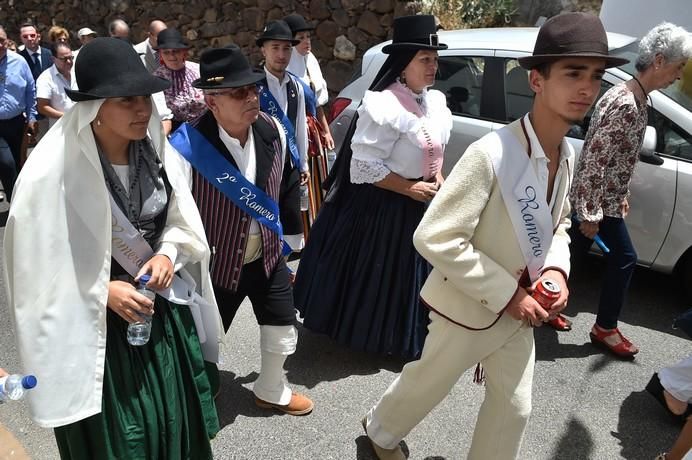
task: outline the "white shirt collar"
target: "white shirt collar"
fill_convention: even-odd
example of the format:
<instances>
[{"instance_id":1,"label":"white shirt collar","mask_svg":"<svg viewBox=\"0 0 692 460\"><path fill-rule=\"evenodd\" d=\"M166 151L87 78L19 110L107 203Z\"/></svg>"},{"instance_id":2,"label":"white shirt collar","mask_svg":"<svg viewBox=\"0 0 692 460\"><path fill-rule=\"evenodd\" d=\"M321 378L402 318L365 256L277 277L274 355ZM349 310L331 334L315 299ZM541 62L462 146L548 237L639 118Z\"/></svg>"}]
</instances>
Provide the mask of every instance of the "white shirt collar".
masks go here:
<instances>
[{"instance_id":1,"label":"white shirt collar","mask_svg":"<svg viewBox=\"0 0 692 460\"><path fill-rule=\"evenodd\" d=\"M532 153L531 154L531 159L542 159L548 162L550 161L546 155L538 139L530 120L528 112L524 117L524 125ZM567 141L563 138L560 144L560 164L571 156L571 151L568 146Z\"/></svg>"},{"instance_id":2,"label":"white shirt collar","mask_svg":"<svg viewBox=\"0 0 692 460\"><path fill-rule=\"evenodd\" d=\"M282 80L280 82L277 77L268 70L265 65L264 69L268 82L269 83L273 82L275 85L280 86L280 87L285 85L289 80L289 76L287 72L284 72L284 76Z\"/></svg>"}]
</instances>

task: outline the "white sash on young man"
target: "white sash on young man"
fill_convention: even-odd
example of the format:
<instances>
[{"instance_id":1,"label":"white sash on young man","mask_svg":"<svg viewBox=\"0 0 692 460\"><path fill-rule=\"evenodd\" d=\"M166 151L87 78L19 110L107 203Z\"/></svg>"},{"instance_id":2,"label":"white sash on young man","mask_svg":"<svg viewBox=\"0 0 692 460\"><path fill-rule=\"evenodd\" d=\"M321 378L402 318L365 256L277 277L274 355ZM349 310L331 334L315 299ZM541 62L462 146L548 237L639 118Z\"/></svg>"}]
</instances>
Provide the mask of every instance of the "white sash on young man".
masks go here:
<instances>
[{"instance_id":1,"label":"white sash on young man","mask_svg":"<svg viewBox=\"0 0 692 460\"><path fill-rule=\"evenodd\" d=\"M153 250L148 243L119 208L110 194L112 225L112 256L131 276L135 277L141 268L154 254ZM205 343L207 339L201 312L201 308L217 308L207 302L195 291L196 285L193 278L182 268L173 278L171 286L165 290L157 291L157 294L178 305L188 305L192 314L200 343Z\"/></svg>"},{"instance_id":2,"label":"white sash on young man","mask_svg":"<svg viewBox=\"0 0 692 460\"><path fill-rule=\"evenodd\" d=\"M539 278L552 242L553 232L552 216L546 199L547 191L537 178L526 151L509 127L505 127L493 133L498 136L502 149L490 152L490 156L500 189L526 264L532 284Z\"/></svg>"}]
</instances>

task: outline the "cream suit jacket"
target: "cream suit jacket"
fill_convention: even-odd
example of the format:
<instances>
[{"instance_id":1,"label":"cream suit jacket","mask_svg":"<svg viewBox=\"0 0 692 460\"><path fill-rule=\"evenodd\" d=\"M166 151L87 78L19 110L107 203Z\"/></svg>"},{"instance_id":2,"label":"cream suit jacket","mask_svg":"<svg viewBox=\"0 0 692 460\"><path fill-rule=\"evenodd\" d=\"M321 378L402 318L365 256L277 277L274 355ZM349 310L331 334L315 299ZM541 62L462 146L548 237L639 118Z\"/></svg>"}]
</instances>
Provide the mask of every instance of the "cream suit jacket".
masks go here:
<instances>
[{"instance_id":1,"label":"cream suit jacket","mask_svg":"<svg viewBox=\"0 0 692 460\"><path fill-rule=\"evenodd\" d=\"M487 135L469 146L430 205L414 235L414 245L419 252L434 268L421 291L421 298L437 312L454 321L476 329L484 328L493 323L512 297L518 285L518 280L526 265L499 187L488 152L501 147L497 136ZM553 228L556 229L544 267L555 267L569 274L569 245L570 209L567 197L570 187L574 154L569 146L570 154L564 156L568 166L560 181L554 185L555 200L552 212ZM502 129L510 129L526 150L528 144L518 120Z\"/></svg>"}]
</instances>

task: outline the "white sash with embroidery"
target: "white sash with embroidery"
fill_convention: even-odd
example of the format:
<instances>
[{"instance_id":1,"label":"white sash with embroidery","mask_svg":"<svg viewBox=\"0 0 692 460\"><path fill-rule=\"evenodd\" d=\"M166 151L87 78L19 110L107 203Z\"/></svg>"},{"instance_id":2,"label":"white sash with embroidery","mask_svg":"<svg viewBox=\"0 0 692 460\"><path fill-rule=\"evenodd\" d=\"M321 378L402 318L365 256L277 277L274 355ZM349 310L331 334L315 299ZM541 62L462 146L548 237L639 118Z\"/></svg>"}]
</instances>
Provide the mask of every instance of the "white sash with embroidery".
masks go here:
<instances>
[{"instance_id":1,"label":"white sash with embroidery","mask_svg":"<svg viewBox=\"0 0 692 460\"><path fill-rule=\"evenodd\" d=\"M141 268L154 254L153 250L137 229L132 224L123 213L110 194L112 221L112 256L131 276L135 277ZM174 276L170 288L156 292L176 305L188 305L192 314L200 343L204 344L207 340L204 321L201 312L201 308L217 308L207 302L195 291L196 283L186 270L182 269ZM214 330L210 323L210 330Z\"/></svg>"},{"instance_id":2,"label":"white sash with embroidery","mask_svg":"<svg viewBox=\"0 0 692 460\"><path fill-rule=\"evenodd\" d=\"M509 127L504 127L494 133L500 139L501 149L489 153L500 189L503 198L522 252L532 284L539 278L552 242L553 232L552 216L546 199L547 191L539 182L525 149Z\"/></svg>"}]
</instances>

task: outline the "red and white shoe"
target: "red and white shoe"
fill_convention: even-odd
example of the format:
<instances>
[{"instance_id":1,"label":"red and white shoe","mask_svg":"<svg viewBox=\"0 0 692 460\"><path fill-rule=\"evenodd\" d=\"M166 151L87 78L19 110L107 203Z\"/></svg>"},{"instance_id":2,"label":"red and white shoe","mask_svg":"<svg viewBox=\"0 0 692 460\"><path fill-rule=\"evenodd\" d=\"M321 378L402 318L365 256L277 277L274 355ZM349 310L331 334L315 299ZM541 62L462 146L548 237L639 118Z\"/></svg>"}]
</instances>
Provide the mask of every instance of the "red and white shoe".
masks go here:
<instances>
[{"instance_id":1,"label":"red and white shoe","mask_svg":"<svg viewBox=\"0 0 692 460\"><path fill-rule=\"evenodd\" d=\"M627 359L633 359L635 355L639 352L639 349L626 338L621 333L618 328L610 329L604 329L597 325L594 325L590 333L591 342L597 346L606 349L620 358Z\"/></svg>"}]
</instances>

